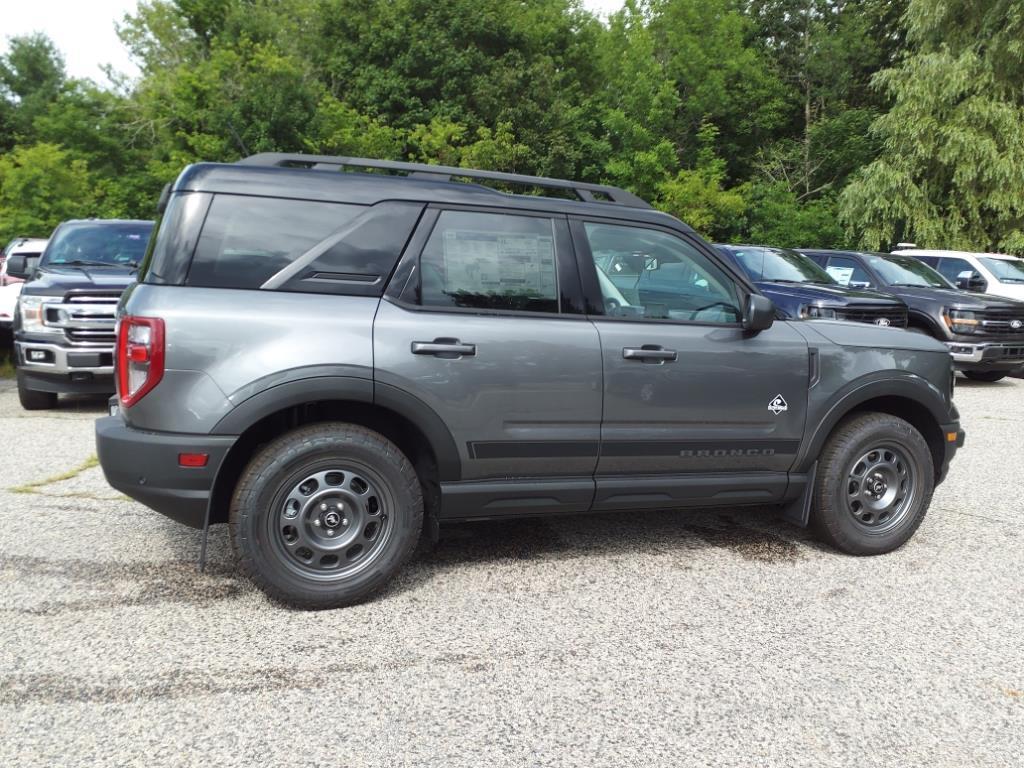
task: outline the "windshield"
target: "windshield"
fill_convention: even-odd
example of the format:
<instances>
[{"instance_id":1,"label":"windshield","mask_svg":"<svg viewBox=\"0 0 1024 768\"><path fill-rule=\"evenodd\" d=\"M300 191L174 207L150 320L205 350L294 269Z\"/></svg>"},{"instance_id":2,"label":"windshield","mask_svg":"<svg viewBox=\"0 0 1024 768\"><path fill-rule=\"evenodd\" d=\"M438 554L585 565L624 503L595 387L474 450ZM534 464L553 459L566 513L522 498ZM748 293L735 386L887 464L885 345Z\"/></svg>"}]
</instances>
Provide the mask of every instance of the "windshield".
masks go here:
<instances>
[{"instance_id":1,"label":"windshield","mask_svg":"<svg viewBox=\"0 0 1024 768\"><path fill-rule=\"evenodd\" d=\"M74 266L129 267L137 266L144 255L152 226L152 222L122 222L96 221L65 224L57 230L44 255L44 263L51 266L64 265Z\"/></svg>"},{"instance_id":2,"label":"windshield","mask_svg":"<svg viewBox=\"0 0 1024 768\"><path fill-rule=\"evenodd\" d=\"M980 257L980 260L1000 282L1020 283L1024 283L1024 261L1018 259L1010 260L987 257Z\"/></svg>"},{"instance_id":3,"label":"windshield","mask_svg":"<svg viewBox=\"0 0 1024 768\"><path fill-rule=\"evenodd\" d=\"M836 284L830 275L807 257L789 249L760 247L725 246L726 250L732 254L743 269L754 281L809 283L832 285Z\"/></svg>"},{"instance_id":4,"label":"windshield","mask_svg":"<svg viewBox=\"0 0 1024 768\"><path fill-rule=\"evenodd\" d=\"M871 255L864 258L881 278L884 283L891 286L912 286L942 288L954 288L943 276L920 261L911 257Z\"/></svg>"}]
</instances>

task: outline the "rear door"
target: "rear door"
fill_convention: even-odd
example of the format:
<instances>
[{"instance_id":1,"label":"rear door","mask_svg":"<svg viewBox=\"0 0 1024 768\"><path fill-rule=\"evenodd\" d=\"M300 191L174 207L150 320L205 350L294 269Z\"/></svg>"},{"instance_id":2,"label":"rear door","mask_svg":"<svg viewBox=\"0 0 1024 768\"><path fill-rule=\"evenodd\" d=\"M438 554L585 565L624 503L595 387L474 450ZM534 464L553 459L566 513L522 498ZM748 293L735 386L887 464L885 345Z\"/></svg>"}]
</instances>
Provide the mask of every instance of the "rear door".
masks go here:
<instances>
[{"instance_id":1,"label":"rear door","mask_svg":"<svg viewBox=\"0 0 1024 768\"><path fill-rule=\"evenodd\" d=\"M585 288L604 309L603 315L590 317L600 333L604 378L602 441L594 509L682 506L709 501L771 502L782 496L803 434L809 374L809 354L805 339L786 322L776 322L771 329L755 334L742 330L740 310L749 289L714 259L707 246L673 231L598 220L573 220L572 229Z\"/></svg>"},{"instance_id":2,"label":"rear door","mask_svg":"<svg viewBox=\"0 0 1024 768\"><path fill-rule=\"evenodd\" d=\"M461 461L461 478L441 483L445 515L466 517L550 511L584 511L590 507L600 436L602 363L598 333L583 313L581 289L566 218L489 209L452 207L429 209L379 308L374 325L375 378L377 387L394 387L414 396L441 418L453 436Z\"/></svg>"}]
</instances>

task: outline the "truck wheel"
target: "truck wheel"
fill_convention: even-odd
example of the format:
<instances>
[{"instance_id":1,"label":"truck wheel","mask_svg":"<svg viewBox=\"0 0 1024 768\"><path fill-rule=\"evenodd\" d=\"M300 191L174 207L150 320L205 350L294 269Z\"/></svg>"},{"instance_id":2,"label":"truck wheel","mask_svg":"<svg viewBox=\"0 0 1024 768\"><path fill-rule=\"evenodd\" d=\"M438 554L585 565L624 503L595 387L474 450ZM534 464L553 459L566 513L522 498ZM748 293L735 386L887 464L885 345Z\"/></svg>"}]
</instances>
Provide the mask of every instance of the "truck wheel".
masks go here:
<instances>
[{"instance_id":1,"label":"truck wheel","mask_svg":"<svg viewBox=\"0 0 1024 768\"><path fill-rule=\"evenodd\" d=\"M244 470L233 495L229 517L232 543L243 569L269 596L295 607L320 609L338 607L361 601L380 589L401 567L413 551L423 527L423 501L419 480L410 462L393 443L377 433L354 424L317 423L289 432L265 446Z\"/></svg>"},{"instance_id":2,"label":"truck wheel","mask_svg":"<svg viewBox=\"0 0 1024 768\"><path fill-rule=\"evenodd\" d=\"M934 465L928 446L921 434L909 423L897 417L882 413L866 413L853 416L840 423L830 437L821 456L815 484L811 518L812 529L821 539L844 552L856 555L883 554L899 548L911 537L924 519L934 488Z\"/></svg>"},{"instance_id":3,"label":"truck wheel","mask_svg":"<svg viewBox=\"0 0 1024 768\"><path fill-rule=\"evenodd\" d=\"M58 397L56 393L46 392L27 389L20 381L18 384L18 392L20 403L25 410L43 410L55 408L58 401Z\"/></svg>"},{"instance_id":4,"label":"truck wheel","mask_svg":"<svg viewBox=\"0 0 1024 768\"><path fill-rule=\"evenodd\" d=\"M1006 377L1008 372L980 371L963 371L964 375L971 380L986 382L996 382Z\"/></svg>"}]
</instances>

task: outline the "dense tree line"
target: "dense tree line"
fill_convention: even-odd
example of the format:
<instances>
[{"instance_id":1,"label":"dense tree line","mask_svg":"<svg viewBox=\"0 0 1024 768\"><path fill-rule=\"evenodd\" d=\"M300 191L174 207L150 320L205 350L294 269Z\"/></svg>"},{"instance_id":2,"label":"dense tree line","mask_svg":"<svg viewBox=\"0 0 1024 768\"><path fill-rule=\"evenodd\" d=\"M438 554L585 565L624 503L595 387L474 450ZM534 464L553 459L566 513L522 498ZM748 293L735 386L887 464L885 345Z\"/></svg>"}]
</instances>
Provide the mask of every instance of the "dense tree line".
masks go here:
<instances>
[{"instance_id":1,"label":"dense tree line","mask_svg":"<svg viewBox=\"0 0 1024 768\"><path fill-rule=\"evenodd\" d=\"M140 67L141 79L105 88L66 76L60 52L43 36L14 38L0 64L0 236L43 233L70 216L150 216L160 187L196 159L230 161L258 151L297 151L425 161L609 182L631 188L712 238L790 245L883 247L903 238L934 246L1024 251L1024 13L1021 0L630 0L604 23L570 0L143 0L118 28Z\"/></svg>"}]
</instances>

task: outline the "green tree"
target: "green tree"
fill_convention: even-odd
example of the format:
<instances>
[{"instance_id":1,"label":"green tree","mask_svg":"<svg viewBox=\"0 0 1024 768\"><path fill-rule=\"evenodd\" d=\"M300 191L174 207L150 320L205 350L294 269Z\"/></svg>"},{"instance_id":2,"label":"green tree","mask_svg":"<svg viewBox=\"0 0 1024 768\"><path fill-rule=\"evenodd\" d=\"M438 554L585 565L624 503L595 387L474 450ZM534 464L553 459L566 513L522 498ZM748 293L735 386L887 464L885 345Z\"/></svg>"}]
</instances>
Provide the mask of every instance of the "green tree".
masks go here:
<instances>
[{"instance_id":1,"label":"green tree","mask_svg":"<svg viewBox=\"0 0 1024 768\"><path fill-rule=\"evenodd\" d=\"M17 148L0 158L0 241L5 242L12 237L19 235L46 237L56 225L65 219L88 216L93 212L92 192L88 169L84 161L73 159L57 145L46 143Z\"/></svg>"},{"instance_id":2,"label":"green tree","mask_svg":"<svg viewBox=\"0 0 1024 768\"><path fill-rule=\"evenodd\" d=\"M9 148L16 139L29 137L32 123L61 93L66 77L63 58L49 38L40 34L25 36L17 36L10 39L7 52L0 60L0 141L4 149Z\"/></svg>"},{"instance_id":3,"label":"green tree","mask_svg":"<svg viewBox=\"0 0 1024 768\"><path fill-rule=\"evenodd\" d=\"M673 178L660 184L656 203L659 208L676 216L691 226L699 233L712 240L728 240L742 228L746 202L740 189L723 189L726 162L715 154L714 145L719 131L711 123L705 123L698 133L699 150L694 168L679 171Z\"/></svg>"},{"instance_id":4,"label":"green tree","mask_svg":"<svg viewBox=\"0 0 1024 768\"><path fill-rule=\"evenodd\" d=\"M913 51L901 63L878 74L875 81L893 101L891 109L872 125L883 146L880 157L865 167L841 194L841 213L849 231L866 247L875 248L908 238L928 247L1021 250L1024 240L1024 91L1019 87L1024 77L1024 15L1018 2L1005 0L910 0L907 16L907 36Z\"/></svg>"}]
</instances>

